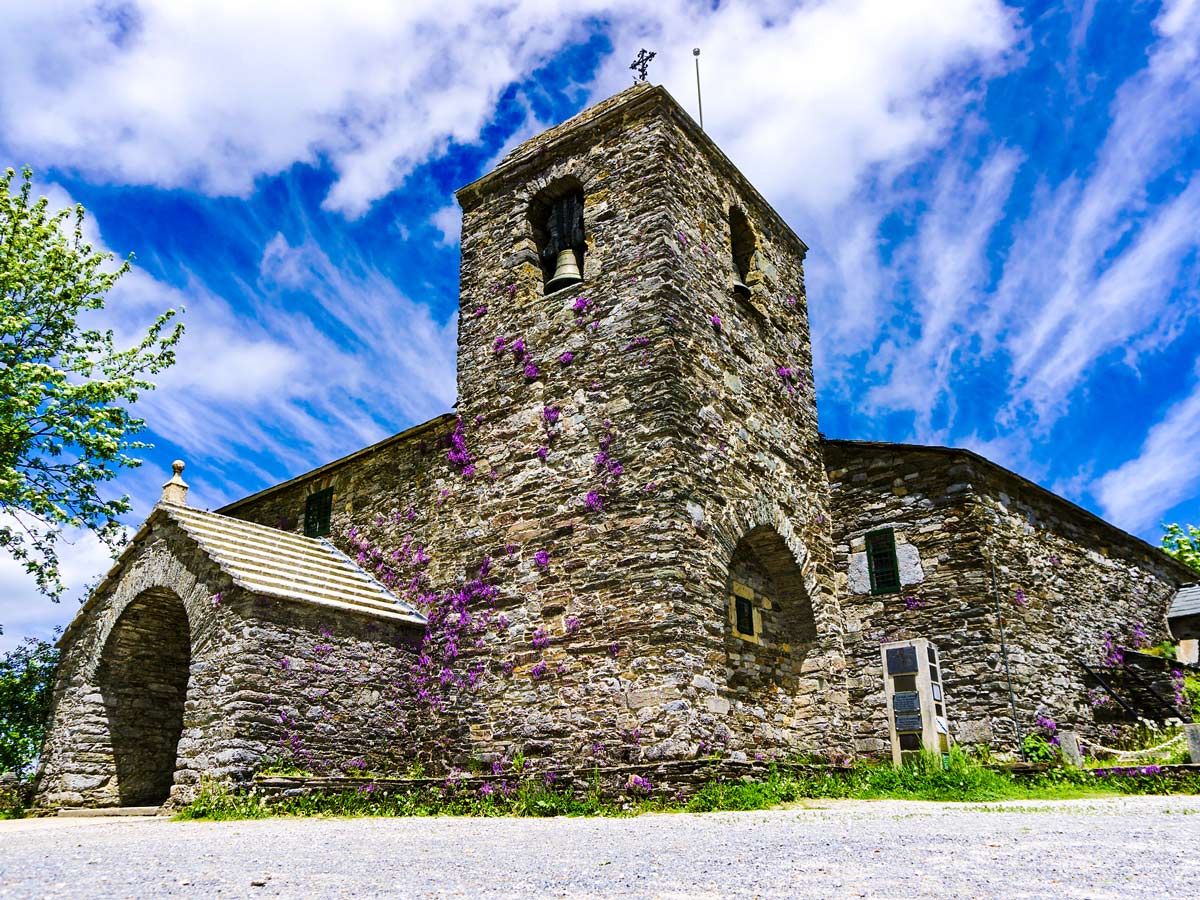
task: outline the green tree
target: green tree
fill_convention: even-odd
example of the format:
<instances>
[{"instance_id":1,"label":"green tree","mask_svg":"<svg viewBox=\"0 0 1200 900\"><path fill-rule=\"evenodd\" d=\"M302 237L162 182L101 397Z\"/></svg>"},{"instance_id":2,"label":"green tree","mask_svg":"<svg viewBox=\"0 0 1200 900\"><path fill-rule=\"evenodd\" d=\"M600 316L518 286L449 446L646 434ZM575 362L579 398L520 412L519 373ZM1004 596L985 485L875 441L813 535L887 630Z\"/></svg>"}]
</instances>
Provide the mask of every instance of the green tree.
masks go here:
<instances>
[{"instance_id":1,"label":"green tree","mask_svg":"<svg viewBox=\"0 0 1200 900\"><path fill-rule=\"evenodd\" d=\"M128 452L150 446L134 439L145 425L128 410L142 391L154 388L147 377L171 365L183 325L170 326L176 310L163 312L140 341L127 349L118 349L112 331L87 327L104 307L106 295L130 266L129 260L113 267L113 254L97 251L83 239L84 207L50 212L46 198L31 201L32 171L25 167L19 189L13 192L15 173L10 167L0 179L0 546L32 575L39 590L57 601L65 589L59 573L57 547L65 528L87 528L115 551L124 535L119 517L130 509L128 497L103 496L102 487L122 470L141 464Z\"/></svg>"},{"instance_id":2,"label":"green tree","mask_svg":"<svg viewBox=\"0 0 1200 900\"><path fill-rule=\"evenodd\" d=\"M59 652L48 642L28 637L15 649L0 657L0 773L15 772L21 777L25 776L41 751Z\"/></svg>"},{"instance_id":3,"label":"green tree","mask_svg":"<svg viewBox=\"0 0 1200 900\"><path fill-rule=\"evenodd\" d=\"M1194 569L1200 572L1200 528L1194 525L1164 524L1165 533L1162 539L1162 548L1170 555Z\"/></svg>"}]
</instances>

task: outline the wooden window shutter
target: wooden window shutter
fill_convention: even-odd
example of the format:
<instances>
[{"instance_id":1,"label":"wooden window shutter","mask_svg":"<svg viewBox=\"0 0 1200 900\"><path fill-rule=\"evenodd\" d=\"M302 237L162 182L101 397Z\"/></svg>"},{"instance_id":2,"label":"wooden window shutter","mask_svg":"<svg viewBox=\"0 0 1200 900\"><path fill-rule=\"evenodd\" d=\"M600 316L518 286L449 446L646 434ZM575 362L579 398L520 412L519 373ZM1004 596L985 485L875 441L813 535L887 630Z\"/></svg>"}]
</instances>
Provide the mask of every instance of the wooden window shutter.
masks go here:
<instances>
[{"instance_id":1,"label":"wooden window shutter","mask_svg":"<svg viewBox=\"0 0 1200 900\"><path fill-rule=\"evenodd\" d=\"M894 532L891 528L872 532L866 535L866 548L872 593L877 594L897 592L901 587Z\"/></svg>"},{"instance_id":2,"label":"wooden window shutter","mask_svg":"<svg viewBox=\"0 0 1200 900\"><path fill-rule=\"evenodd\" d=\"M311 494L306 500L304 522L304 534L309 537L318 537L328 535L330 531L333 494L333 488L328 488Z\"/></svg>"}]
</instances>

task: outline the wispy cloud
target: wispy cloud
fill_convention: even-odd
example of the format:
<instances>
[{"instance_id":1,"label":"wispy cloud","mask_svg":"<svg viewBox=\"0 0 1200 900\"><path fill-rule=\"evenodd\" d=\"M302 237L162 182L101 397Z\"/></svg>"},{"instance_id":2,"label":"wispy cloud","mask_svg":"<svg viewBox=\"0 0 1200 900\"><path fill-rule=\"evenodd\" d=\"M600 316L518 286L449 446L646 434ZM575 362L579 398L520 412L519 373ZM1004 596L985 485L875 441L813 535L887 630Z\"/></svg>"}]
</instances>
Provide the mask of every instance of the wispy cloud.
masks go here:
<instances>
[{"instance_id":1,"label":"wispy cloud","mask_svg":"<svg viewBox=\"0 0 1200 900\"><path fill-rule=\"evenodd\" d=\"M1186 441L1196 442L1197 387L1164 380L1140 387L1137 424L1109 426L1107 449L1059 453L1061 433L1088 433L1110 414L1099 384L1136 381L1200 335L1199 246L1200 0L1175 0L1130 11L1087 0L1028 18L998 0L709 3L634 0L309 3L302 17L280 2L190 5L147 0L136 4L10 4L0 65L0 152L78 182L169 188L199 207L216 194L241 196L245 222L222 219L220 240L244 248L240 268L150 239L138 255L159 264L137 269L114 292L111 323L130 337L167 306L187 306L188 333L175 366L142 406L159 439L185 449L196 501L211 506L447 410L454 399L453 251L460 219L447 190L489 168L515 143L575 110L569 104L607 95L629 83L628 62L641 45L659 51L650 75L695 110L694 46L700 46L707 130L813 248L806 264L822 415L846 435L967 445L1097 506L1127 528L1150 528L1163 509L1200 491ZM145 468L122 481L140 504L152 503L165 472ZM418 266L395 265L392 245L426 240ZM576 67L572 53L593 37L612 50ZM1135 13L1145 34L1131 44L1113 19ZM425 268L444 264L449 276L426 278ZM1174 457L1173 487L1159 474Z\"/></svg>"},{"instance_id":2,"label":"wispy cloud","mask_svg":"<svg viewBox=\"0 0 1200 900\"><path fill-rule=\"evenodd\" d=\"M1098 497L1106 515L1124 527L1134 530L1152 528L1159 524L1163 512L1200 492L1200 454L1195 451L1200 445L1200 378L1193 382L1190 394L1169 408L1162 420L1150 430L1138 456L1098 478L1090 488Z\"/></svg>"}]
</instances>

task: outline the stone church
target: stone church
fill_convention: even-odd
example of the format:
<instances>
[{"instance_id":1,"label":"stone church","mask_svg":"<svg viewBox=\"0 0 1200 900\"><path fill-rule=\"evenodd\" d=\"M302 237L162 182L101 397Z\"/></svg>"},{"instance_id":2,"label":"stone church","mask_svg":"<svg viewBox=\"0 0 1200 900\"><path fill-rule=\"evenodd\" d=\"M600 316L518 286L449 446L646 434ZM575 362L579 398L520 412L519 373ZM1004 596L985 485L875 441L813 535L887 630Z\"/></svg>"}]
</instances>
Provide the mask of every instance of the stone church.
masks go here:
<instances>
[{"instance_id":1,"label":"stone church","mask_svg":"<svg viewBox=\"0 0 1200 900\"><path fill-rule=\"evenodd\" d=\"M880 644L925 637L940 650L945 714L953 740L1009 752L1041 712L1086 732L1096 726L1088 676L1115 647L1166 640L1170 602L1195 574L1150 545L968 450L823 438L818 430L803 265L807 247L664 88L640 83L516 147L489 173L456 193L463 212L456 410L210 513L189 503L180 462L159 503L67 629L36 795L42 808L180 803L192 795L202 775L242 781L268 763L317 772L437 772L505 764L519 754L534 768L586 767L658 760L885 756L890 749Z\"/></svg>"}]
</instances>

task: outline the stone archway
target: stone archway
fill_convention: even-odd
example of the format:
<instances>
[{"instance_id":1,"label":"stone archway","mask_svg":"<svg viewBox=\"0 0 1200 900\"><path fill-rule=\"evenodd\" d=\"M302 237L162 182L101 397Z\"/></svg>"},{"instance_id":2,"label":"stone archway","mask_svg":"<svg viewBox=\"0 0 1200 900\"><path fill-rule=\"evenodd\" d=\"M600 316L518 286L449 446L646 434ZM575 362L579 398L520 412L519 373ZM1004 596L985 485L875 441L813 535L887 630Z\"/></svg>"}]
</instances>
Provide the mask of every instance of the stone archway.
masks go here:
<instances>
[{"instance_id":1,"label":"stone archway","mask_svg":"<svg viewBox=\"0 0 1200 900\"><path fill-rule=\"evenodd\" d=\"M800 688L805 659L818 638L812 602L804 582L804 576L784 538L770 525L759 525L745 533L735 547L729 566L727 640L729 685L734 695L746 700L758 700L777 691L786 696L794 696Z\"/></svg>"},{"instance_id":2,"label":"stone archway","mask_svg":"<svg viewBox=\"0 0 1200 900\"><path fill-rule=\"evenodd\" d=\"M173 592L162 588L143 591L126 607L113 627L102 652L96 675L107 721L117 784L117 793L120 806L156 806L167 800L174 780L177 746L181 735L190 664L190 639L188 617L181 599Z\"/></svg>"}]
</instances>

